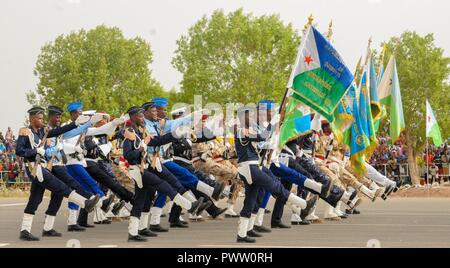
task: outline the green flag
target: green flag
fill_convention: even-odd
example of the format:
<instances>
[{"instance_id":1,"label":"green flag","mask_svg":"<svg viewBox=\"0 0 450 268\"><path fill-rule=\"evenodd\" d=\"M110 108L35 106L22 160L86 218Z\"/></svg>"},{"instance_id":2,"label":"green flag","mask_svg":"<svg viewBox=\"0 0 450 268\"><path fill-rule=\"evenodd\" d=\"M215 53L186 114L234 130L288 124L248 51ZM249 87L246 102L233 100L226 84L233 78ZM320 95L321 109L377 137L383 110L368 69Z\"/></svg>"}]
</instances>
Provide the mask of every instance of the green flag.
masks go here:
<instances>
[{"instance_id":1,"label":"green flag","mask_svg":"<svg viewBox=\"0 0 450 268\"><path fill-rule=\"evenodd\" d=\"M283 121L280 130L279 145L281 149L287 142L288 142L300 136L311 132L311 123L309 107L308 107L295 99L291 96L292 93L288 92L286 99L287 103Z\"/></svg>"},{"instance_id":2,"label":"green flag","mask_svg":"<svg viewBox=\"0 0 450 268\"><path fill-rule=\"evenodd\" d=\"M334 111L345 94L353 80L353 76L342 60L338 53L330 43L311 25L306 32L298 51L295 65L291 74L287 87L293 89L294 93L292 97L304 103L319 113L330 122L334 122Z\"/></svg>"},{"instance_id":3,"label":"green flag","mask_svg":"<svg viewBox=\"0 0 450 268\"><path fill-rule=\"evenodd\" d=\"M390 135L392 142L393 142L399 138L400 134L405 128L401 95L400 87L397 70L396 61L394 56L391 56L388 64L380 84L378 92L380 101L385 106L390 108L389 115L390 113Z\"/></svg>"}]
</instances>

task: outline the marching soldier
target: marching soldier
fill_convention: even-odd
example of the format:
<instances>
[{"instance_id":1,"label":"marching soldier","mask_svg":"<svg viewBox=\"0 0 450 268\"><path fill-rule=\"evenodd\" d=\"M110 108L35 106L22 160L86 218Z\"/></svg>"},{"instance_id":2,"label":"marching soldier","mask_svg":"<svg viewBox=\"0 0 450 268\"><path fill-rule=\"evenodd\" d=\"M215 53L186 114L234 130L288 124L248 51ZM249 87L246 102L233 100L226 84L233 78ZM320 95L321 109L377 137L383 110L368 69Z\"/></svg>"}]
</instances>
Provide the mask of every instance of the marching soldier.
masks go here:
<instances>
[{"instance_id":1,"label":"marching soldier","mask_svg":"<svg viewBox=\"0 0 450 268\"><path fill-rule=\"evenodd\" d=\"M147 146L154 146L172 140L172 135L168 134L163 136L152 136L145 134L146 131L144 117L144 109L140 107L131 107L128 112L132 122L132 126L125 131L125 138L123 146L124 156L130 165L129 172L131 176L135 181L135 195L134 204L130 216L128 232L128 241L142 242L148 239L138 234L142 209L152 190L156 190L166 195L176 204L188 210L188 212L193 214L200 213L205 209L208 204L203 202L203 197L196 200L191 199L191 196L185 191L182 195L178 192L168 183L149 171L146 161ZM155 236L153 234L145 236Z\"/></svg>"},{"instance_id":2,"label":"marching soldier","mask_svg":"<svg viewBox=\"0 0 450 268\"><path fill-rule=\"evenodd\" d=\"M92 211L98 201L98 197L91 199L87 199L82 196L51 174L45 165L45 150L44 146L46 139L58 136L77 127L78 122L74 122L63 127L51 130L45 127L43 120L44 109L39 107L34 107L28 110L30 126L20 129L17 143L16 152L18 156L24 157L26 164L26 171L28 176L33 179L30 191L30 196L23 217L20 235L20 240L31 241L36 241L40 239L31 234L32 223L34 214L42 200L45 189L49 190L56 195L65 197L88 211ZM47 212L46 215L55 216Z\"/></svg>"}]
</instances>

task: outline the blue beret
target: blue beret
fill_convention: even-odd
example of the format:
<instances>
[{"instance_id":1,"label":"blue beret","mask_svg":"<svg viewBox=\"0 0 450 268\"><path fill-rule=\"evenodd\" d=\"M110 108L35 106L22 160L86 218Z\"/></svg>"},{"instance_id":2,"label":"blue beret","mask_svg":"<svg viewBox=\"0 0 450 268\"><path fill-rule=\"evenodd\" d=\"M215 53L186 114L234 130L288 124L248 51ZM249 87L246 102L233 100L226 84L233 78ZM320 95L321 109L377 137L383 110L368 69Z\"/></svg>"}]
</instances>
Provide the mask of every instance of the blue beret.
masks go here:
<instances>
[{"instance_id":1,"label":"blue beret","mask_svg":"<svg viewBox=\"0 0 450 268\"><path fill-rule=\"evenodd\" d=\"M166 98L153 98L152 101L156 107L167 107L168 105L168 99Z\"/></svg>"},{"instance_id":2,"label":"blue beret","mask_svg":"<svg viewBox=\"0 0 450 268\"><path fill-rule=\"evenodd\" d=\"M78 110L82 110L83 106L81 102L80 101L76 101L71 103L67 106L67 111L70 112L76 111Z\"/></svg>"}]
</instances>

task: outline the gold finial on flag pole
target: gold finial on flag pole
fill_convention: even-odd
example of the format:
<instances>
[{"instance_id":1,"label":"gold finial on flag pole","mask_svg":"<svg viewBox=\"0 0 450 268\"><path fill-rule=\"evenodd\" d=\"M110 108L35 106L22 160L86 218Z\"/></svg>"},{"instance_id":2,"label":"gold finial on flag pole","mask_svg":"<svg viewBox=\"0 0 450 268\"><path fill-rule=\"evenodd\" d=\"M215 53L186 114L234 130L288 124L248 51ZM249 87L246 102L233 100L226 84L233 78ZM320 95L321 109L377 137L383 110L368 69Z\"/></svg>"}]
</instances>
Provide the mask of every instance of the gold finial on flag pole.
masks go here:
<instances>
[{"instance_id":1,"label":"gold finial on flag pole","mask_svg":"<svg viewBox=\"0 0 450 268\"><path fill-rule=\"evenodd\" d=\"M312 24L314 20L314 18L312 14L308 17L308 21L307 23L304 27L303 32L307 32L306 31L311 24L312 26Z\"/></svg>"},{"instance_id":2,"label":"gold finial on flag pole","mask_svg":"<svg viewBox=\"0 0 450 268\"><path fill-rule=\"evenodd\" d=\"M329 26L327 36L327 37L330 42L333 34L332 26L333 28L333 21L331 20L329 24Z\"/></svg>"},{"instance_id":3,"label":"gold finial on flag pole","mask_svg":"<svg viewBox=\"0 0 450 268\"><path fill-rule=\"evenodd\" d=\"M367 65L367 64L371 55L371 51L372 37L370 37L368 41L367 53L365 61L365 64L363 65Z\"/></svg>"}]
</instances>

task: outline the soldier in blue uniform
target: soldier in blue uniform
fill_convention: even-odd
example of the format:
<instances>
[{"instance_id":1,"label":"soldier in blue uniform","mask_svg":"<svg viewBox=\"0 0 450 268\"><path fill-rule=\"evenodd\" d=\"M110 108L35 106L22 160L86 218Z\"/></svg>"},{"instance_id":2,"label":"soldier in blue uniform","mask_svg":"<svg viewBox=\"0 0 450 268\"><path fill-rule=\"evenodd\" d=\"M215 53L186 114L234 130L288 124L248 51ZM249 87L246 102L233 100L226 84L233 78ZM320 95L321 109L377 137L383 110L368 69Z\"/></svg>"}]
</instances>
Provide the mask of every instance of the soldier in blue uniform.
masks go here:
<instances>
[{"instance_id":1,"label":"soldier in blue uniform","mask_svg":"<svg viewBox=\"0 0 450 268\"><path fill-rule=\"evenodd\" d=\"M193 201L190 196L186 192L182 194L173 188L167 181L163 180L148 170L148 165L146 162L147 146L157 146L157 145L174 139L170 133L162 136L152 136L146 133L144 117L144 109L140 107L131 107L128 112L132 122L132 126L126 130L124 134L125 138L123 145L123 155L130 165L129 172L130 176L135 180L135 195L134 204L130 216L128 241L133 241L137 242L146 241L147 239L138 233L141 214L145 201L149 199L150 192L155 189L160 192L166 195L176 204L188 210L189 213L200 213L205 209L207 204L203 202L203 197ZM154 236L154 234L150 234L149 236ZM151 233L148 229L147 232Z\"/></svg>"},{"instance_id":2,"label":"soldier in blue uniform","mask_svg":"<svg viewBox=\"0 0 450 268\"><path fill-rule=\"evenodd\" d=\"M95 195L89 192L85 191L83 187L69 174L65 166L67 160L63 150L61 141L62 135L47 139L45 147L46 151L45 154L45 158L47 162L47 167L54 176L71 188L77 191L79 194L88 199L95 198ZM49 209L55 212L46 215L44 226L43 236L60 236L62 235L53 229L55 218L54 214L59 210L63 197L52 194L49 204ZM61 117L64 111L60 108L55 106L48 106L48 127L55 130L61 127ZM69 208L77 206L71 202L69 202ZM98 202L96 206L101 206L103 202Z\"/></svg>"},{"instance_id":3,"label":"soldier in blue uniform","mask_svg":"<svg viewBox=\"0 0 450 268\"><path fill-rule=\"evenodd\" d=\"M172 142L171 146L171 150L173 153L173 161L177 164L186 169L191 173L198 177L202 181L211 186L215 186L216 181L211 179L208 174L196 169L192 163L192 143L202 143L217 139L211 130L203 126L204 123L207 117L203 115L202 120L202 134L199 138L198 136L187 138L188 137L183 137ZM213 204L208 208L206 210L210 216L214 219L216 218L227 210L226 208L220 208ZM181 208L178 206L172 206L169 218L171 224L178 221L181 214ZM173 119L175 120L185 115L185 108L177 111L172 112ZM210 198L205 194L195 189L191 189L191 190L197 198L202 197L207 200Z\"/></svg>"},{"instance_id":4,"label":"soldier in blue uniform","mask_svg":"<svg viewBox=\"0 0 450 268\"><path fill-rule=\"evenodd\" d=\"M252 108L246 107L241 107L238 111L239 124L235 133L236 138L235 143L236 152L238 157L238 169L240 177L244 182L245 186L245 195L244 204L240 214L237 242L253 243L257 240L248 236L248 232L252 230L253 226L250 221L252 214L256 214L259 207L256 205L258 196L262 190L270 192L277 198L284 198L293 204L298 206L302 209L306 209L307 202L297 196L292 194L284 188L280 181L270 176L262 170L257 150L253 142L259 142L266 141L268 137L257 133L255 129L253 129L254 121L251 114ZM267 129L271 127L269 125Z\"/></svg>"},{"instance_id":5,"label":"soldier in blue uniform","mask_svg":"<svg viewBox=\"0 0 450 268\"><path fill-rule=\"evenodd\" d=\"M121 208L125 205L126 202L133 203L133 194L120 184L113 173L105 171L100 164L108 165L109 163L108 155L112 148L108 143L108 136L104 134L86 137L84 144L85 150L85 157L87 165L86 170L100 185L106 188L106 192L109 189L122 200L122 201L114 205L111 211L113 214L117 214ZM101 211L98 211L95 215L94 224L109 224L112 222L105 217ZM107 123L103 120L95 126L100 127ZM87 222L87 219L83 220Z\"/></svg>"},{"instance_id":6,"label":"soldier in blue uniform","mask_svg":"<svg viewBox=\"0 0 450 268\"><path fill-rule=\"evenodd\" d=\"M29 199L26 207L24 213L20 235L20 240L32 241L36 241L40 239L31 234L32 223L34 214L42 200L45 189L49 190L56 195L63 196L67 198L81 207L91 212L98 201L98 197L91 199L86 199L54 176L50 172L43 164L45 164L45 150L44 145L47 138L51 138L60 135L77 127L75 122L60 128L50 130L44 126L43 118L44 113L44 109L40 107L35 107L28 110L29 116L30 126L25 128L20 129L16 149L17 155L23 157L25 161L27 174L32 180ZM51 214L47 211L47 215Z\"/></svg>"},{"instance_id":7,"label":"soldier in blue uniform","mask_svg":"<svg viewBox=\"0 0 450 268\"><path fill-rule=\"evenodd\" d=\"M108 198L95 180L86 170L87 164L83 154L84 150L84 144L83 140L87 137L104 134L112 134L116 128L123 120L123 118L119 118L101 127L95 128L94 125L102 119L101 115L95 114L88 116L82 114L83 106L81 102L76 101L69 104L67 107L68 112L70 113L71 121L79 120L79 118L88 117L89 121L85 124L64 134L63 137L63 148L68 160L66 166L69 174L81 184L86 191L96 194L100 196L103 204L101 208L103 212L109 211L114 198L111 194ZM78 208L75 206L71 206L69 210L68 225L68 231L72 231L76 232L81 231L85 231L85 228L93 228L93 225L88 224L86 211L81 210L78 217Z\"/></svg>"},{"instance_id":8,"label":"soldier in blue uniform","mask_svg":"<svg viewBox=\"0 0 450 268\"><path fill-rule=\"evenodd\" d=\"M151 163L149 171L164 179L170 179L170 184L175 185L177 180L186 189L194 189L206 194L213 199L218 200L224 188L224 184L218 184L211 186L201 181L186 169L173 162L171 158L167 153L167 148L173 140L167 142L148 147L148 155ZM191 124L193 116L188 116L175 120L168 120L166 115L167 99L163 98L155 98L151 101L143 104L145 118L144 118L147 131L152 135L157 136L163 136L169 134L173 135L179 129L184 126ZM147 216L147 209L151 213L150 226L150 230L157 232L165 232L169 229L162 228L160 224L160 218L164 204L166 203L166 197L159 192L151 211L150 211L150 200L146 204L144 210ZM182 227L183 223L175 219L170 226L175 227ZM192 198L196 198L190 191L187 192ZM213 202L206 202L210 204Z\"/></svg>"}]
</instances>

